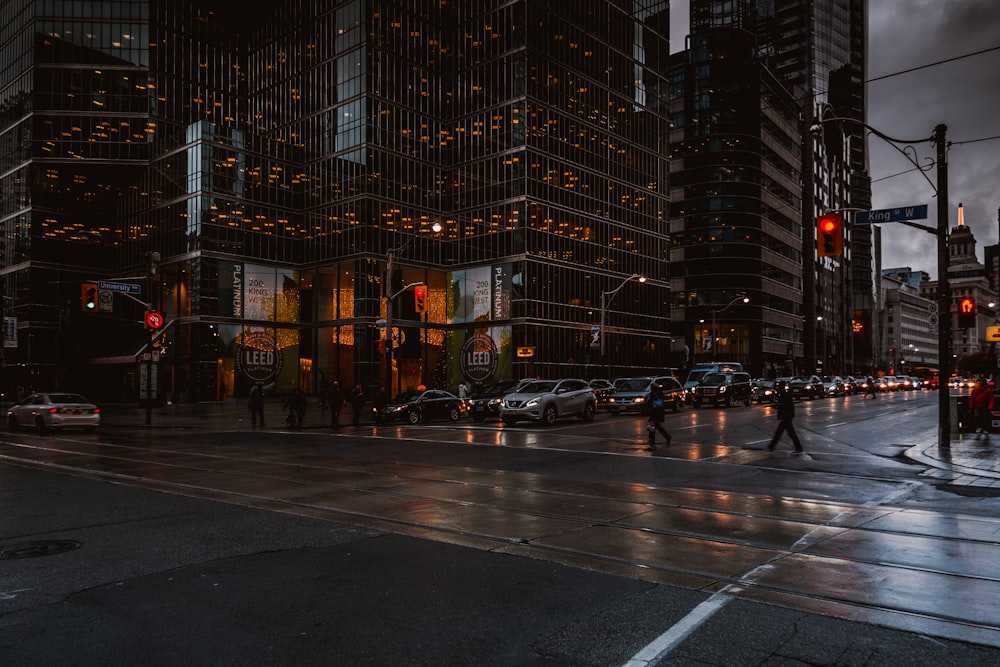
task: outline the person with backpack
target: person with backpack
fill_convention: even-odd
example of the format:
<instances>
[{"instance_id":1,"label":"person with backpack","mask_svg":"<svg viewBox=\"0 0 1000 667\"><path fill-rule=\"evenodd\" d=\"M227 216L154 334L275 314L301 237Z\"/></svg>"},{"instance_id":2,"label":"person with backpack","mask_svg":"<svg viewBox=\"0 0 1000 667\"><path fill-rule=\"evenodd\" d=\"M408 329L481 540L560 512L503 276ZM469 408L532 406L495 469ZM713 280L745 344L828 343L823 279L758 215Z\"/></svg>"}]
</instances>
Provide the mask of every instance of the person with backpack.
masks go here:
<instances>
[{"instance_id":1,"label":"person with backpack","mask_svg":"<svg viewBox=\"0 0 1000 667\"><path fill-rule=\"evenodd\" d=\"M976 427L977 440L982 434L988 441L992 418L992 411L994 407L993 382L980 381L970 396L969 407L973 422Z\"/></svg>"},{"instance_id":2,"label":"person with backpack","mask_svg":"<svg viewBox=\"0 0 1000 667\"><path fill-rule=\"evenodd\" d=\"M665 437L667 447L671 444L672 439L669 433L664 429L663 425L666 409L666 400L663 391L662 385L654 382L650 389L650 401L649 418L647 423L648 441L648 450L655 451L657 448L655 443L656 433L659 432Z\"/></svg>"},{"instance_id":3,"label":"person with backpack","mask_svg":"<svg viewBox=\"0 0 1000 667\"><path fill-rule=\"evenodd\" d=\"M258 418L259 416L260 428L266 428L264 413L264 408L266 401L266 393L261 383L257 383L251 388L248 400L248 405L251 415L253 429L257 427Z\"/></svg>"}]
</instances>

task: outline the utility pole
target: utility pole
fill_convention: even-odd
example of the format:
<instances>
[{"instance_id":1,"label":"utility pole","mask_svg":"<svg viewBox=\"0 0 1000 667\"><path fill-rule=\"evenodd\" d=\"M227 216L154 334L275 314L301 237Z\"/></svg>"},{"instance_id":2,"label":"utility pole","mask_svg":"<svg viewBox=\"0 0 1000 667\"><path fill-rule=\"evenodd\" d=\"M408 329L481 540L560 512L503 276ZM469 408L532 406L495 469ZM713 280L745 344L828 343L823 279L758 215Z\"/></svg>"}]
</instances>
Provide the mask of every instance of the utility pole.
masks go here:
<instances>
[{"instance_id":1,"label":"utility pole","mask_svg":"<svg viewBox=\"0 0 1000 667\"><path fill-rule=\"evenodd\" d=\"M149 338L148 353L149 357L146 368L146 413L145 422L147 426L151 424L153 398L154 346L157 330L151 328ZM156 297L154 291L154 281L161 255L156 251L148 253L147 274L147 288L149 296L149 306L151 310L157 310Z\"/></svg>"},{"instance_id":2,"label":"utility pole","mask_svg":"<svg viewBox=\"0 0 1000 667\"><path fill-rule=\"evenodd\" d=\"M949 221L946 125L940 124L935 127L932 141L936 144L937 184L938 304L938 337L940 378L939 385L939 429L938 440L940 449L950 449L951 433L951 419L949 382L953 368L951 338L951 296L948 272L949 258L948 237Z\"/></svg>"}]
</instances>

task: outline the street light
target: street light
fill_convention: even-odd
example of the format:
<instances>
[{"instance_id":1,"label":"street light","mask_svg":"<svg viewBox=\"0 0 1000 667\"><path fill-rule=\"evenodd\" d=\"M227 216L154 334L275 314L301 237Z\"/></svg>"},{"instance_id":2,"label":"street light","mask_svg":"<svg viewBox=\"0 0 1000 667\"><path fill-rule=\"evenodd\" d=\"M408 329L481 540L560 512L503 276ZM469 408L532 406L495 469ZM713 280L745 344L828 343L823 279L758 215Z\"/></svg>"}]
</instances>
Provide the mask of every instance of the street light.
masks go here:
<instances>
[{"instance_id":1,"label":"street light","mask_svg":"<svg viewBox=\"0 0 1000 667\"><path fill-rule=\"evenodd\" d=\"M937 227L933 228L908 221L901 222L936 235L938 256L938 335L940 366L940 375L943 380L939 385L939 409L938 438L939 448L950 448L950 396L947 384L954 366L951 351L951 307L950 284L948 274L949 253L948 246L948 189L946 124L938 124L930 137L909 141L891 137L858 119L836 116L827 118L814 118L809 131L815 135L822 132L823 124L829 122L844 122L859 125L887 143L900 153L921 173L931 186L937 199ZM932 182L925 172L930 166L918 164L912 144L928 142L936 145L937 186Z\"/></svg>"},{"instance_id":2,"label":"street light","mask_svg":"<svg viewBox=\"0 0 1000 667\"><path fill-rule=\"evenodd\" d=\"M724 312L731 306L739 302L746 304L750 301L749 297L743 295L735 298L725 306L720 308L711 310L712 320L712 350L713 362L718 361L717 356L717 340L718 340L716 332L716 314Z\"/></svg>"},{"instance_id":3,"label":"street light","mask_svg":"<svg viewBox=\"0 0 1000 667\"><path fill-rule=\"evenodd\" d=\"M387 297L385 327L386 388L388 395L392 397L392 386L394 347L392 334L393 306L394 299L412 287L424 285L423 281L411 283L394 293L391 292L393 283L395 257L403 251L417 237L414 233L400 246L394 249L389 249L386 256L385 293ZM436 233L440 232L443 226L438 222L434 222L431 226L431 230Z\"/></svg>"},{"instance_id":4,"label":"street light","mask_svg":"<svg viewBox=\"0 0 1000 667\"><path fill-rule=\"evenodd\" d=\"M606 363L609 381L611 378L611 366L609 357L606 354L606 334L605 330L606 310L617 293L628 283L633 280L637 280L640 283L645 283L647 279L643 274L633 274L621 282L614 290L606 291L601 292L600 348L600 352Z\"/></svg>"}]
</instances>

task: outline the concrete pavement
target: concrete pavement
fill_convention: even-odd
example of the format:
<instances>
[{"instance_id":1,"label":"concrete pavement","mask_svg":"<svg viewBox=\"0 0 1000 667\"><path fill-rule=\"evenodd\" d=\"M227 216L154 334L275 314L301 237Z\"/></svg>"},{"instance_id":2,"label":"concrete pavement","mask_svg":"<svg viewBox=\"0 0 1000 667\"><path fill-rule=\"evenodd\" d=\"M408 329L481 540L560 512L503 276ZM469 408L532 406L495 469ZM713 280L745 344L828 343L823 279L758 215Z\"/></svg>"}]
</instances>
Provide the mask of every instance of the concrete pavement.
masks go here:
<instances>
[{"instance_id":1,"label":"concrete pavement","mask_svg":"<svg viewBox=\"0 0 1000 667\"><path fill-rule=\"evenodd\" d=\"M927 442L914 445L903 451L903 457L928 468L923 474L936 482L958 487L966 487L970 493L1000 494L1000 434L982 435L971 433L953 433L949 446L941 447L933 433ZM148 428L175 428L209 430L252 429L250 414L243 401L229 400L215 403L173 404L155 408L150 411ZM133 405L111 404L102 407L102 424L111 427L146 427L146 410ZM320 409L312 398L303 428L307 430L326 429L331 428L329 411ZM282 410L283 401L275 400L265 407L267 429L285 429L286 412ZM340 425L351 428L352 411L348 407L340 414ZM362 426L372 426L370 403L364 411Z\"/></svg>"}]
</instances>

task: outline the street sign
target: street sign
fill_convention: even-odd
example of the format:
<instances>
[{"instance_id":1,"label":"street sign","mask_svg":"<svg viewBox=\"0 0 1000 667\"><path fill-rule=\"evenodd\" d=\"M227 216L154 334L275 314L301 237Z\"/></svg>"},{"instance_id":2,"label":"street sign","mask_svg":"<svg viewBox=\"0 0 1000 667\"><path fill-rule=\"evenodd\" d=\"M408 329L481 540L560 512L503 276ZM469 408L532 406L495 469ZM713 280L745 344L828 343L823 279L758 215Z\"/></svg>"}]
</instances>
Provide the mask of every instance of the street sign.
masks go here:
<instances>
[{"instance_id":1,"label":"street sign","mask_svg":"<svg viewBox=\"0 0 1000 667\"><path fill-rule=\"evenodd\" d=\"M928 205L917 205L890 209L863 211L855 212L854 224L875 224L923 219L928 217Z\"/></svg>"},{"instance_id":2,"label":"street sign","mask_svg":"<svg viewBox=\"0 0 1000 667\"><path fill-rule=\"evenodd\" d=\"M137 284L113 282L111 281L98 281L98 288L103 291L116 292L120 292L135 295L141 294L141 285Z\"/></svg>"},{"instance_id":3,"label":"street sign","mask_svg":"<svg viewBox=\"0 0 1000 667\"><path fill-rule=\"evenodd\" d=\"M144 318L144 323L146 328L152 330L157 330L163 327L165 323L165 319L163 315L157 311L151 310L146 312Z\"/></svg>"},{"instance_id":4,"label":"street sign","mask_svg":"<svg viewBox=\"0 0 1000 667\"><path fill-rule=\"evenodd\" d=\"M1000 341L1000 326L987 326L986 329L986 340L991 342L995 342Z\"/></svg>"},{"instance_id":5,"label":"street sign","mask_svg":"<svg viewBox=\"0 0 1000 667\"><path fill-rule=\"evenodd\" d=\"M529 358L534 356L535 351L535 347L518 347L516 350L516 356L519 358Z\"/></svg>"}]
</instances>

